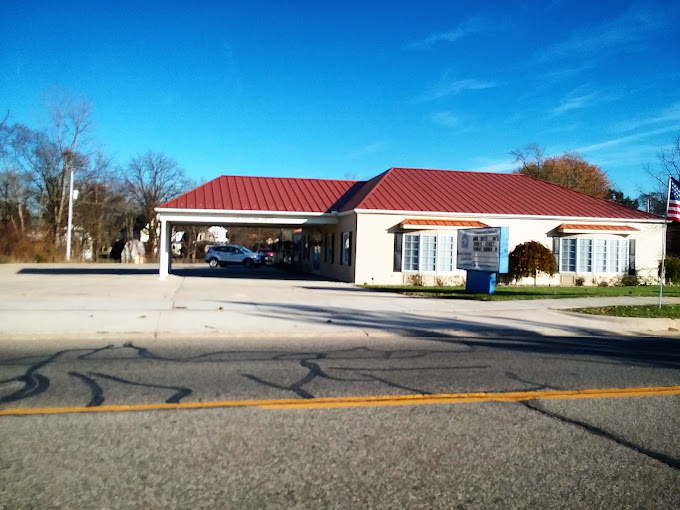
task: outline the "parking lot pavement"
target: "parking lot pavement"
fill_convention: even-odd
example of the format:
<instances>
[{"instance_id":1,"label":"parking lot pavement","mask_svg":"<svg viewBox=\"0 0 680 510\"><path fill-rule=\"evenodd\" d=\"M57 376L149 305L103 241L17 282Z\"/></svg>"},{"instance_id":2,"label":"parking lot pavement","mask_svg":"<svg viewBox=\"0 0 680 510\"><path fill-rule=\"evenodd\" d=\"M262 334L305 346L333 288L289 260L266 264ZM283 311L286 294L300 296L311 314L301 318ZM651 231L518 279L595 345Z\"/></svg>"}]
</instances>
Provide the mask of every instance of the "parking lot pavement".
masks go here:
<instances>
[{"instance_id":1,"label":"parking lot pavement","mask_svg":"<svg viewBox=\"0 0 680 510\"><path fill-rule=\"evenodd\" d=\"M0 337L20 340L142 338L223 338L367 335L374 336L434 332L452 334L486 331L514 334L570 335L650 334L678 335L679 321L660 319L629 319L587 316L564 311L569 308L620 303L630 304L655 302L655 298L601 298L566 300L496 301L441 300L375 292L346 283L326 281L313 276L287 272L271 267L248 270L234 267L212 269L202 264L173 266L173 275L159 281L157 265L85 264L6 264L0 267Z\"/></svg>"}]
</instances>

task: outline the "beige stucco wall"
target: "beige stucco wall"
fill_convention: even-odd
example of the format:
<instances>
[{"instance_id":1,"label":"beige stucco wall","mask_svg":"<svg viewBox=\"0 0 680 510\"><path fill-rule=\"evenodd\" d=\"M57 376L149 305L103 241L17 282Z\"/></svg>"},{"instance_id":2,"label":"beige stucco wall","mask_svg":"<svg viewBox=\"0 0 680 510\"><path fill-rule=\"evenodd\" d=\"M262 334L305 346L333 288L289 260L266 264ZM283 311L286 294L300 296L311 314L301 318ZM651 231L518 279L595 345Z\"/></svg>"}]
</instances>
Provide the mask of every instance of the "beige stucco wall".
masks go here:
<instances>
[{"instance_id":1,"label":"beige stucco wall","mask_svg":"<svg viewBox=\"0 0 680 510\"><path fill-rule=\"evenodd\" d=\"M580 234L576 237L584 237L604 239L636 239L636 270L641 277L650 283L657 280L657 270L662 252L664 227L661 220L657 223L605 220L597 222L571 218L530 218L476 217L475 219L493 227L509 227L509 248L510 252L516 245L532 240L540 242L551 250L553 249L553 236L559 235L556 229L563 223L595 224L599 223L627 225L639 230L624 236L609 233L593 234ZM355 254L353 262L356 266L355 284L397 284L408 283L414 272L393 272L394 230L399 231L399 224L405 219L425 216L383 213L360 212L356 217ZM425 284L434 284L437 278L446 278L455 284L461 282L466 275L466 271L455 271L451 273L422 273ZM562 282L568 283L574 279L561 276L581 276L575 272L567 275L539 276L538 284L558 285ZM438 230L407 231L426 233L456 235L457 229L446 228ZM596 281L615 280L619 276L595 274ZM586 284L591 284L592 273L586 276ZM533 284L533 279L526 279L520 283Z\"/></svg>"},{"instance_id":2,"label":"beige stucco wall","mask_svg":"<svg viewBox=\"0 0 680 510\"><path fill-rule=\"evenodd\" d=\"M319 233L321 237L321 257L319 274L332 280L348 282L353 282L354 278L356 263L356 248L357 244L356 237L356 214L352 213L346 215L338 216L338 225L328 225L309 227L303 227L302 234L309 237L313 237L315 233ZM342 250L341 246L342 232L352 232L351 263L348 265L341 264ZM334 242L334 251L333 262L326 261L326 234L333 233L335 237ZM313 272L312 260L310 259L302 268L309 272Z\"/></svg>"}]
</instances>

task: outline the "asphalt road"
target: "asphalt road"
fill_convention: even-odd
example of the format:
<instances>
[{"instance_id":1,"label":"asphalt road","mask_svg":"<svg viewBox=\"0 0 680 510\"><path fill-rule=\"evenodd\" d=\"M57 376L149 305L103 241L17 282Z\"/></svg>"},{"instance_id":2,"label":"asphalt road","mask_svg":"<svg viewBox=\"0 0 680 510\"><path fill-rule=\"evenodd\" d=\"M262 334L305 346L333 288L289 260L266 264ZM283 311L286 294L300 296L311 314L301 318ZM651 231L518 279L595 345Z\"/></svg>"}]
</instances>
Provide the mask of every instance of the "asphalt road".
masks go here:
<instances>
[{"instance_id":1,"label":"asphalt road","mask_svg":"<svg viewBox=\"0 0 680 510\"><path fill-rule=\"evenodd\" d=\"M504 336L466 335L422 338L367 338L176 342L145 341L104 343L82 341L35 344L2 342L0 356L0 508L677 508L680 500L680 395L545 400L535 397L516 402L422 403L418 405L377 405L369 396L485 392L548 391L673 386L680 385L680 341L660 338ZM125 411L119 406L164 403L178 404L287 399L305 400L363 396L357 407L278 409L251 407ZM2 411L57 407L80 411L114 405L111 412L76 412L65 414L1 415Z\"/></svg>"}]
</instances>

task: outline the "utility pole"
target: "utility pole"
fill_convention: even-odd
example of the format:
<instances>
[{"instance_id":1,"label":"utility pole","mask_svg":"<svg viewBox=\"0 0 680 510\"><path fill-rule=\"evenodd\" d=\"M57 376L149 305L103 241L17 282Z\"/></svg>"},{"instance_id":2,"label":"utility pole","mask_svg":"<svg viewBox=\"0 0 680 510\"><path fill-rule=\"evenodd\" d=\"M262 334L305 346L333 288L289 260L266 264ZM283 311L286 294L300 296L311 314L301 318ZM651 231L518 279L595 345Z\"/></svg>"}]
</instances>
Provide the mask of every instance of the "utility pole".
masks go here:
<instances>
[{"instance_id":1,"label":"utility pole","mask_svg":"<svg viewBox=\"0 0 680 510\"><path fill-rule=\"evenodd\" d=\"M73 187L74 185L74 172L72 169L70 172L69 203L68 210L67 238L66 241L66 261L70 261L71 253L71 244L72 222L73 209L74 191Z\"/></svg>"}]
</instances>

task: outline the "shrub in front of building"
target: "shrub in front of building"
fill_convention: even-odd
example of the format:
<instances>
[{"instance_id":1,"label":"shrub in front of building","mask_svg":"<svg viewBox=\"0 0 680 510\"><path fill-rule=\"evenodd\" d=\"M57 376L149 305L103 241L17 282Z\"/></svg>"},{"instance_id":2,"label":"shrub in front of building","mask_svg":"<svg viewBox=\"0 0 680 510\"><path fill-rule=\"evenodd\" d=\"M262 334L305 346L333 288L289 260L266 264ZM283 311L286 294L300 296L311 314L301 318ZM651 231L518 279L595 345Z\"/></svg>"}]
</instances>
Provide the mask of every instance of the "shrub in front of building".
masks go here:
<instances>
[{"instance_id":1,"label":"shrub in front of building","mask_svg":"<svg viewBox=\"0 0 680 510\"><path fill-rule=\"evenodd\" d=\"M557 264L552 251L539 242L533 241L528 242L517 245L509 255L508 265L509 264L508 276L516 281L524 277L534 277L534 287L539 273L545 273L552 276L557 272Z\"/></svg>"}]
</instances>

